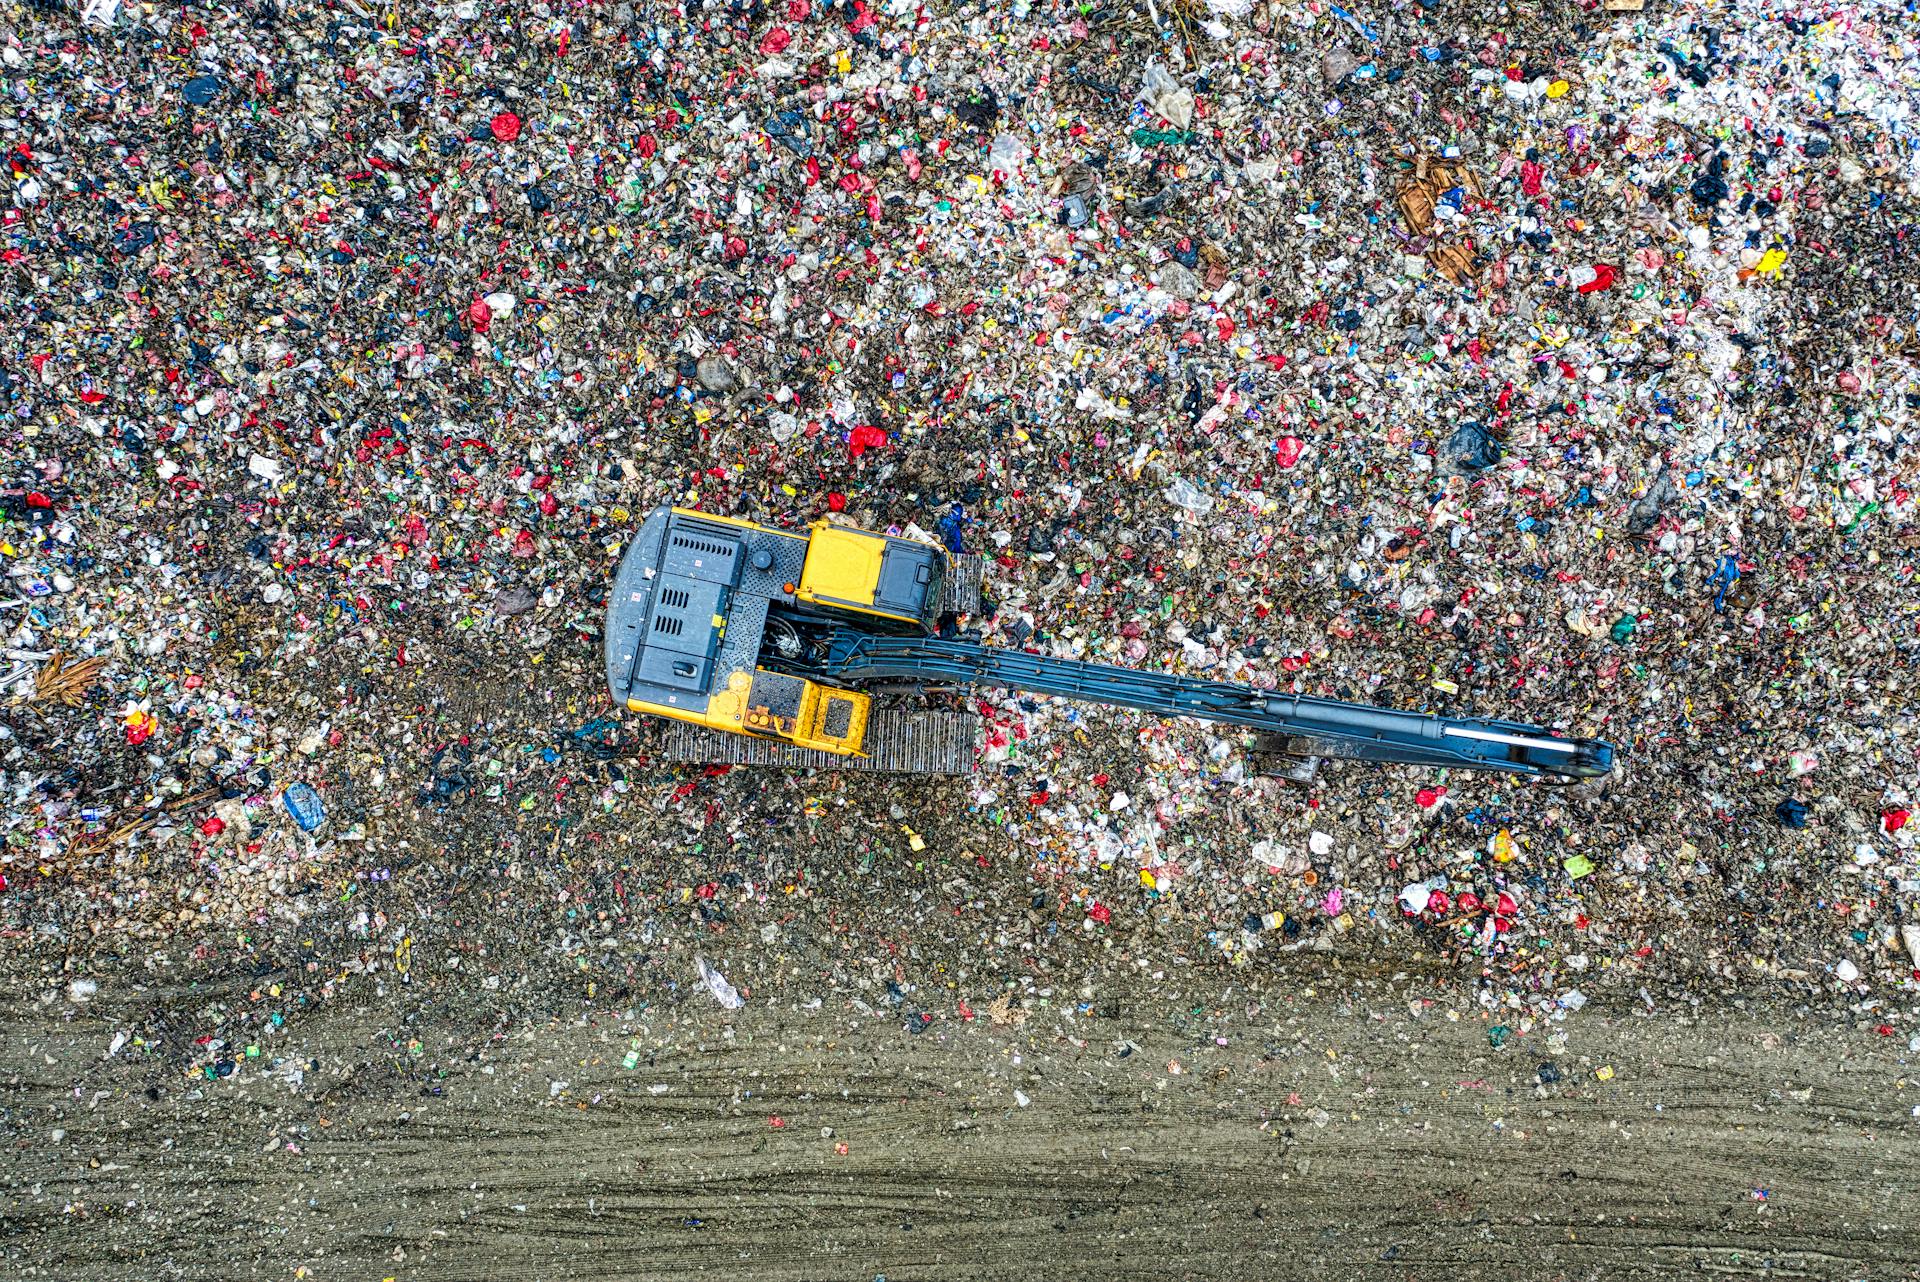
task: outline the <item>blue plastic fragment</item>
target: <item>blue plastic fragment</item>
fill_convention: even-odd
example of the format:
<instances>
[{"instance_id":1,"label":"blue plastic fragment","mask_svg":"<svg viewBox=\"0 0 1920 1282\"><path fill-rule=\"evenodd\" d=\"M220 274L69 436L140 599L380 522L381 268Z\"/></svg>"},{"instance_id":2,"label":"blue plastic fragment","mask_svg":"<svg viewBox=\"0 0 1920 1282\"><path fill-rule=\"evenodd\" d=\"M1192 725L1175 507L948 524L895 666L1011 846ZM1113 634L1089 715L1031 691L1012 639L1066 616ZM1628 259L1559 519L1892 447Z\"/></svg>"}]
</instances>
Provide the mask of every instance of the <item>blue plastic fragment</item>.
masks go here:
<instances>
[{"instance_id":1,"label":"blue plastic fragment","mask_svg":"<svg viewBox=\"0 0 1920 1282\"><path fill-rule=\"evenodd\" d=\"M1372 43L1376 44L1380 43L1381 37L1378 28L1373 24L1362 19L1338 5L1331 5L1330 10L1334 17L1346 23L1356 32Z\"/></svg>"},{"instance_id":2,"label":"blue plastic fragment","mask_svg":"<svg viewBox=\"0 0 1920 1282\"><path fill-rule=\"evenodd\" d=\"M964 506L956 502L938 522L937 529L941 536L943 544L950 553L964 553L963 532L968 520Z\"/></svg>"},{"instance_id":3,"label":"blue plastic fragment","mask_svg":"<svg viewBox=\"0 0 1920 1282\"><path fill-rule=\"evenodd\" d=\"M1709 585L1717 589L1714 599L1714 609L1717 613L1724 612L1726 594L1730 586L1739 579L1741 573L1739 568L1737 556L1730 554L1722 556L1719 563L1709 581Z\"/></svg>"},{"instance_id":4,"label":"blue plastic fragment","mask_svg":"<svg viewBox=\"0 0 1920 1282\"><path fill-rule=\"evenodd\" d=\"M284 791L282 797L283 803L296 824L305 832L314 832L325 822L324 806L318 793L308 784L300 782L292 785Z\"/></svg>"}]
</instances>

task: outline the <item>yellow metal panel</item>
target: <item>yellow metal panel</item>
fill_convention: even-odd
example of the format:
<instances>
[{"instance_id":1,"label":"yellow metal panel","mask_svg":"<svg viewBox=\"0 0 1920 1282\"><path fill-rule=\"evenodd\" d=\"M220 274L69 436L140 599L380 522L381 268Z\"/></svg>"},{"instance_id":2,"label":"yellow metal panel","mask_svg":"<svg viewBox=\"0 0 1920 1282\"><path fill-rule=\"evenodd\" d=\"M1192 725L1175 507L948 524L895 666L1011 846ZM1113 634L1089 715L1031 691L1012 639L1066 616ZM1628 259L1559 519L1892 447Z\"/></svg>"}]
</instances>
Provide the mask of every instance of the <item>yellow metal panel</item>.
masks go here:
<instances>
[{"instance_id":1,"label":"yellow metal panel","mask_svg":"<svg viewBox=\"0 0 1920 1282\"><path fill-rule=\"evenodd\" d=\"M732 674L726 687L713 693L703 709L682 708L635 699L628 699L627 706L631 711L674 719L734 733L742 732L748 693L752 679L750 671Z\"/></svg>"},{"instance_id":2,"label":"yellow metal panel","mask_svg":"<svg viewBox=\"0 0 1920 1282\"><path fill-rule=\"evenodd\" d=\"M709 724L705 709L692 710L630 698L626 706L629 711L702 725Z\"/></svg>"},{"instance_id":3,"label":"yellow metal panel","mask_svg":"<svg viewBox=\"0 0 1920 1282\"><path fill-rule=\"evenodd\" d=\"M800 600L847 605L872 610L886 544L882 536L822 523L813 529L797 595Z\"/></svg>"},{"instance_id":4,"label":"yellow metal panel","mask_svg":"<svg viewBox=\"0 0 1920 1282\"><path fill-rule=\"evenodd\" d=\"M626 704L630 711L683 721L721 731L787 741L799 746L841 755L859 755L872 702L870 696L860 692L824 687L808 681L791 733L782 733L782 727L769 719L763 724L750 709L751 672L734 673L725 689L713 693L704 710L692 710L632 699ZM826 725L835 703L849 704L847 728L841 735L828 735Z\"/></svg>"},{"instance_id":5,"label":"yellow metal panel","mask_svg":"<svg viewBox=\"0 0 1920 1282\"><path fill-rule=\"evenodd\" d=\"M709 702L705 724L718 729L738 731L743 728L753 676L749 669L732 673L725 688L714 692Z\"/></svg>"},{"instance_id":6,"label":"yellow metal panel","mask_svg":"<svg viewBox=\"0 0 1920 1282\"><path fill-rule=\"evenodd\" d=\"M802 703L801 730L792 737L797 745L842 755L859 755L871 706L871 697L863 693L809 684ZM825 728L829 714L837 703L850 705L847 729L842 735L829 735Z\"/></svg>"},{"instance_id":7,"label":"yellow metal panel","mask_svg":"<svg viewBox=\"0 0 1920 1282\"><path fill-rule=\"evenodd\" d=\"M747 733L790 740L803 729L805 722L807 683L803 683L801 696L792 716L776 714L768 704L754 702L754 692L750 685L747 695L742 727ZM756 668L756 674L769 670ZM757 674L753 682L759 681Z\"/></svg>"}]
</instances>

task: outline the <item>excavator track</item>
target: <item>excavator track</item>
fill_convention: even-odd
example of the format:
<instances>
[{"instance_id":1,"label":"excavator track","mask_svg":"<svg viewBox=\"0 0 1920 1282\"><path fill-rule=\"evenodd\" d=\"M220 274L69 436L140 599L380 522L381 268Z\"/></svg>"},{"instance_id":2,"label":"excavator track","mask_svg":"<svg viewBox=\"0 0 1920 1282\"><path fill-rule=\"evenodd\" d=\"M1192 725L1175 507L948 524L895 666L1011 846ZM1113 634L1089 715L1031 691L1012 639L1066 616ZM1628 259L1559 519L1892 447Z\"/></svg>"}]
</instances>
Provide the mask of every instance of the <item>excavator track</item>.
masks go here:
<instances>
[{"instance_id":1,"label":"excavator track","mask_svg":"<svg viewBox=\"0 0 1920 1282\"><path fill-rule=\"evenodd\" d=\"M973 773L979 756L981 733L979 716L968 713L876 708L867 723L863 748L866 756L842 756L759 738L717 731L684 722L668 722L661 756L670 762L792 769L849 770L930 775L961 775Z\"/></svg>"},{"instance_id":2,"label":"excavator track","mask_svg":"<svg viewBox=\"0 0 1920 1282\"><path fill-rule=\"evenodd\" d=\"M965 615L976 615L982 613L982 591L986 557L980 554L959 553L948 556L948 576L944 584L939 604L939 612Z\"/></svg>"}]
</instances>

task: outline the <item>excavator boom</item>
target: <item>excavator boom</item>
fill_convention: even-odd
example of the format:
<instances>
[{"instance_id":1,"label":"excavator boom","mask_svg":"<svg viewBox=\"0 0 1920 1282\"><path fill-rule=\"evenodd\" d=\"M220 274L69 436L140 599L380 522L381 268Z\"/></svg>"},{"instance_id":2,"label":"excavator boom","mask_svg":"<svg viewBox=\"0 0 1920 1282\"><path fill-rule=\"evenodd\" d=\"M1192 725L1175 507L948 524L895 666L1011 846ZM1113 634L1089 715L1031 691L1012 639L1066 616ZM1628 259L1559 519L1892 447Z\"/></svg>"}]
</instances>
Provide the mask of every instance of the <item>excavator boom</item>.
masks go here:
<instances>
[{"instance_id":1,"label":"excavator boom","mask_svg":"<svg viewBox=\"0 0 1920 1282\"><path fill-rule=\"evenodd\" d=\"M1534 726L1479 718L1447 718L1265 690L1249 686L1052 657L959 641L874 635L843 627L834 631L813 674L825 680L855 684L886 678L921 682L994 686L1240 726L1266 734L1307 739L1318 755L1358 760L1577 778L1602 777L1612 769L1613 749L1603 742L1560 738Z\"/></svg>"}]
</instances>

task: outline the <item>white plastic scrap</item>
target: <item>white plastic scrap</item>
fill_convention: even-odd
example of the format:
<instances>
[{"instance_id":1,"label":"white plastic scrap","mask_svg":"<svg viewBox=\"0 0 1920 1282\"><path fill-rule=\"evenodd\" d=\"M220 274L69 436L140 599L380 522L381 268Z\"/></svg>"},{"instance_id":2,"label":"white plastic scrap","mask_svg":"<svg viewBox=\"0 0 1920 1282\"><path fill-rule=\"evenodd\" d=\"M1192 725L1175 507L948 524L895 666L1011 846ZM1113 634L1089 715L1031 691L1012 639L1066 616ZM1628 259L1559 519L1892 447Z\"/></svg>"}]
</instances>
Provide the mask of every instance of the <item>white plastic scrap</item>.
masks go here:
<instances>
[{"instance_id":1,"label":"white plastic scrap","mask_svg":"<svg viewBox=\"0 0 1920 1282\"><path fill-rule=\"evenodd\" d=\"M746 1002L721 973L709 966L703 956L696 956L696 965L700 978L718 1002L728 1010L740 1009Z\"/></svg>"}]
</instances>

